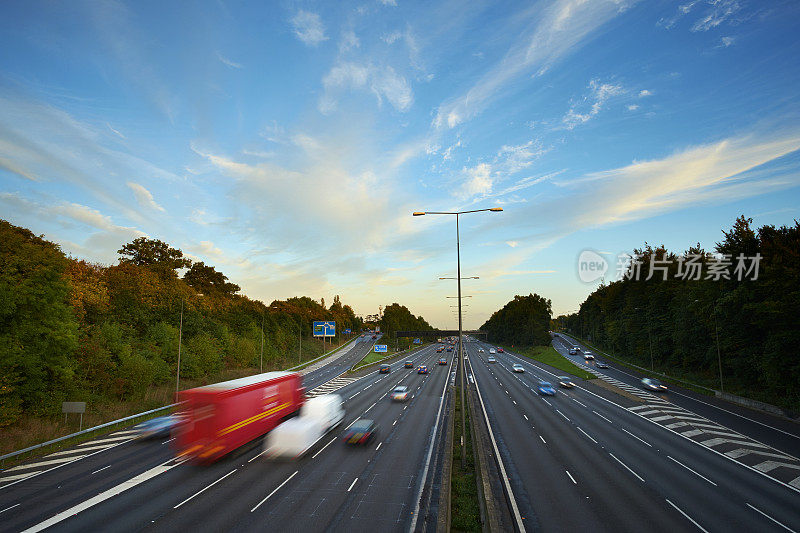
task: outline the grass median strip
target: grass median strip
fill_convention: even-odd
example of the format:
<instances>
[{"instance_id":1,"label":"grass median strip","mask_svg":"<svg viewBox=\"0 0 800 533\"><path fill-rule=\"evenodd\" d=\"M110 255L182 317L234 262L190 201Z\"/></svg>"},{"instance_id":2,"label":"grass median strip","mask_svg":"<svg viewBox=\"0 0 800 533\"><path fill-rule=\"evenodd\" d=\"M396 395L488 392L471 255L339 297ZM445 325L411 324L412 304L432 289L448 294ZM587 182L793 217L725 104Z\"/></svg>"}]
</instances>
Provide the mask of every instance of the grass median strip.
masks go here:
<instances>
[{"instance_id":1,"label":"grass median strip","mask_svg":"<svg viewBox=\"0 0 800 533\"><path fill-rule=\"evenodd\" d=\"M482 530L479 504L475 461L472 447L470 416L466 412L466 433L464 437L466 461L465 469L461 467L461 426L460 422L461 412L460 395L457 388L454 395L455 407L455 417L453 445L451 485L451 531L473 531L478 532Z\"/></svg>"}]
</instances>

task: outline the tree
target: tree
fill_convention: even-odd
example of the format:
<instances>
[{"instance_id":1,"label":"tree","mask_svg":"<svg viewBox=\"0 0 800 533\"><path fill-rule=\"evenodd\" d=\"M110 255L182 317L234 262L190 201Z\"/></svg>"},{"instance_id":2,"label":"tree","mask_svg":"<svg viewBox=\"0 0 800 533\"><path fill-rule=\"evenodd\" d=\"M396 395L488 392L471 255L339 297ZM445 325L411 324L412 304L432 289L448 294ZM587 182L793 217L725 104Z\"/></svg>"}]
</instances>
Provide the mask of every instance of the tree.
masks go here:
<instances>
[{"instance_id":1,"label":"tree","mask_svg":"<svg viewBox=\"0 0 800 533\"><path fill-rule=\"evenodd\" d=\"M206 294L213 292L217 292L227 295L232 295L236 293L240 290L239 286L235 284L227 282L228 278L212 266L207 266L202 262L195 262L184 275L183 280L190 286L199 292Z\"/></svg>"},{"instance_id":2,"label":"tree","mask_svg":"<svg viewBox=\"0 0 800 533\"><path fill-rule=\"evenodd\" d=\"M121 256L119 262L139 266L146 266L156 268L162 272L177 275L176 271L183 268L187 268L191 265L191 261L183 256L183 252L159 240L149 239L145 237L140 237L129 243L125 244L118 252Z\"/></svg>"}]
</instances>

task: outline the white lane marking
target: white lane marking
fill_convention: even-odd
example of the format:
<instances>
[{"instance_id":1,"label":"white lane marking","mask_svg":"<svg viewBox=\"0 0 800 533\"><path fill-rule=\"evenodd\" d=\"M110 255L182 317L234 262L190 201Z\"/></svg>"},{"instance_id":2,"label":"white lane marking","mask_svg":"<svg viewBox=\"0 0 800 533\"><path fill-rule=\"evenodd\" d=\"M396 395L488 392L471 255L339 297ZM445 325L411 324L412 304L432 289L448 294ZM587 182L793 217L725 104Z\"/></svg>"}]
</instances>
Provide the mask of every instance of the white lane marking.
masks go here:
<instances>
[{"instance_id":1,"label":"white lane marking","mask_svg":"<svg viewBox=\"0 0 800 533\"><path fill-rule=\"evenodd\" d=\"M667 458L673 461L688 470L706 481L715 486L717 486L717 484L689 467L668 455L667 454Z\"/></svg>"},{"instance_id":2,"label":"white lane marking","mask_svg":"<svg viewBox=\"0 0 800 533\"><path fill-rule=\"evenodd\" d=\"M543 443L547 444L545 439L540 435L539 436L540 440L541 439Z\"/></svg>"},{"instance_id":3,"label":"white lane marking","mask_svg":"<svg viewBox=\"0 0 800 533\"><path fill-rule=\"evenodd\" d=\"M20 505L20 503L16 503L18 504L13 505L2 510L0 510L0 513L2 513Z\"/></svg>"},{"instance_id":4,"label":"white lane marking","mask_svg":"<svg viewBox=\"0 0 800 533\"><path fill-rule=\"evenodd\" d=\"M544 398L541 399L550 406L552 406L548 400Z\"/></svg>"},{"instance_id":5,"label":"white lane marking","mask_svg":"<svg viewBox=\"0 0 800 533\"><path fill-rule=\"evenodd\" d=\"M381 447L382 443L383 442L379 443L377 447L376 446L376 451Z\"/></svg>"},{"instance_id":6,"label":"white lane marking","mask_svg":"<svg viewBox=\"0 0 800 533\"><path fill-rule=\"evenodd\" d=\"M529 420L527 416L528 415L523 414L523 417L527 420Z\"/></svg>"},{"instance_id":7,"label":"white lane marking","mask_svg":"<svg viewBox=\"0 0 800 533\"><path fill-rule=\"evenodd\" d=\"M74 448L53 453L46 456L43 458L55 457L84 452L94 450L103 449L117 445L114 443L109 443L111 444L106 444L94 446L90 446Z\"/></svg>"},{"instance_id":8,"label":"white lane marking","mask_svg":"<svg viewBox=\"0 0 800 533\"><path fill-rule=\"evenodd\" d=\"M576 480L573 477L567 469L566 472L567 474L574 484L577 484Z\"/></svg>"},{"instance_id":9,"label":"white lane marking","mask_svg":"<svg viewBox=\"0 0 800 533\"><path fill-rule=\"evenodd\" d=\"M86 457L86 455L81 455L75 456L64 457L56 459L34 463L25 464L11 468L5 471L9 472L23 470L27 470L27 469L64 463L79 459Z\"/></svg>"},{"instance_id":10,"label":"white lane marking","mask_svg":"<svg viewBox=\"0 0 800 533\"><path fill-rule=\"evenodd\" d=\"M174 506L173 509L176 509L197 496L226 478L238 470L233 468L233 470L205 487L180 503Z\"/></svg>"},{"instance_id":11,"label":"white lane marking","mask_svg":"<svg viewBox=\"0 0 800 533\"><path fill-rule=\"evenodd\" d=\"M358 480L358 477L356 477L350 486L347 490L347 492L350 492Z\"/></svg>"},{"instance_id":12,"label":"white lane marking","mask_svg":"<svg viewBox=\"0 0 800 533\"><path fill-rule=\"evenodd\" d=\"M579 427L576 426L578 430L582 432L582 433L596 444L600 444L598 442L587 433Z\"/></svg>"},{"instance_id":13,"label":"white lane marking","mask_svg":"<svg viewBox=\"0 0 800 533\"><path fill-rule=\"evenodd\" d=\"M131 436L121 436L117 437L112 437L93 440L86 443L86 445L95 444L100 444L114 442L131 439Z\"/></svg>"},{"instance_id":14,"label":"white lane marking","mask_svg":"<svg viewBox=\"0 0 800 533\"><path fill-rule=\"evenodd\" d=\"M397 421L398 420L395 420L392 425L392 426L396 425Z\"/></svg>"},{"instance_id":15,"label":"white lane marking","mask_svg":"<svg viewBox=\"0 0 800 533\"><path fill-rule=\"evenodd\" d=\"M624 463L611 453L608 454L618 462L641 481L644 482L644 479L640 477L640 476Z\"/></svg>"},{"instance_id":16,"label":"white lane marking","mask_svg":"<svg viewBox=\"0 0 800 533\"><path fill-rule=\"evenodd\" d=\"M34 471L32 472L27 472L27 473L4 477L0 478L0 482L5 482L12 481L19 482L16 480L23 480L27 478L43 472L45 471Z\"/></svg>"},{"instance_id":17,"label":"white lane marking","mask_svg":"<svg viewBox=\"0 0 800 533\"><path fill-rule=\"evenodd\" d=\"M794 533L796 533L795 531L788 527L784 524L763 512L752 505L746 502L746 505L764 516L782 527L788 531L790 531Z\"/></svg>"},{"instance_id":18,"label":"white lane marking","mask_svg":"<svg viewBox=\"0 0 800 533\"><path fill-rule=\"evenodd\" d=\"M120 431L110 434L110 436L116 436L129 435L138 433L138 430L133 429L135 430L130 430Z\"/></svg>"},{"instance_id":19,"label":"white lane marking","mask_svg":"<svg viewBox=\"0 0 800 533\"><path fill-rule=\"evenodd\" d=\"M252 508L250 512L253 512L267 500L273 495L289 481L299 472L296 471L291 475L282 483L277 487L253 508Z\"/></svg>"},{"instance_id":20,"label":"white lane marking","mask_svg":"<svg viewBox=\"0 0 800 533\"><path fill-rule=\"evenodd\" d=\"M161 443L163 446L163 444L167 444L177 439L174 437Z\"/></svg>"},{"instance_id":21,"label":"white lane marking","mask_svg":"<svg viewBox=\"0 0 800 533\"><path fill-rule=\"evenodd\" d=\"M573 400L574 401L580 405L586 408L588 408L588 406L587 406L578 400L574 398L572 398Z\"/></svg>"},{"instance_id":22,"label":"white lane marking","mask_svg":"<svg viewBox=\"0 0 800 533\"><path fill-rule=\"evenodd\" d=\"M693 519L668 499L666 499L667 503L668 503L674 508L678 511L687 519L691 522L699 529L705 533L709 533L706 529L701 526Z\"/></svg>"},{"instance_id":23,"label":"white lane marking","mask_svg":"<svg viewBox=\"0 0 800 533\"><path fill-rule=\"evenodd\" d=\"M513 400L511 401L515 404L513 405L517 405L517 402Z\"/></svg>"},{"instance_id":24,"label":"white lane marking","mask_svg":"<svg viewBox=\"0 0 800 533\"><path fill-rule=\"evenodd\" d=\"M621 429L625 432L631 436L635 438L649 447L652 447L652 445L642 439L624 428L619 428Z\"/></svg>"},{"instance_id":25,"label":"white lane marking","mask_svg":"<svg viewBox=\"0 0 800 533\"><path fill-rule=\"evenodd\" d=\"M264 450L258 454L249 460L248 459L248 463L249 463L255 460L259 457L266 453L266 450Z\"/></svg>"},{"instance_id":26,"label":"white lane marking","mask_svg":"<svg viewBox=\"0 0 800 533\"><path fill-rule=\"evenodd\" d=\"M409 405L405 405L403 409L404 410L406 410L408 406Z\"/></svg>"},{"instance_id":27,"label":"white lane marking","mask_svg":"<svg viewBox=\"0 0 800 533\"><path fill-rule=\"evenodd\" d=\"M570 419L559 410L557 409L555 410L564 418L568 421L570 421Z\"/></svg>"},{"instance_id":28,"label":"white lane marking","mask_svg":"<svg viewBox=\"0 0 800 533\"><path fill-rule=\"evenodd\" d=\"M592 412L598 416L602 418L608 422L610 423L614 423L612 421L596 411L593 410Z\"/></svg>"},{"instance_id":29,"label":"white lane marking","mask_svg":"<svg viewBox=\"0 0 800 533\"><path fill-rule=\"evenodd\" d=\"M50 518L33 526L25 531L25 533L31 533L41 531L65 520L108 499L134 487L171 469L184 462L171 459L163 463L97 495L83 502L57 514Z\"/></svg>"},{"instance_id":30,"label":"white lane marking","mask_svg":"<svg viewBox=\"0 0 800 533\"><path fill-rule=\"evenodd\" d=\"M370 410L370 409L376 405L376 402L374 403L368 407L365 411L365 413Z\"/></svg>"},{"instance_id":31,"label":"white lane marking","mask_svg":"<svg viewBox=\"0 0 800 533\"><path fill-rule=\"evenodd\" d=\"M104 470L114 465L108 465L104 467L99 469L92 472L91 471L91 475L95 474L96 473Z\"/></svg>"}]
</instances>

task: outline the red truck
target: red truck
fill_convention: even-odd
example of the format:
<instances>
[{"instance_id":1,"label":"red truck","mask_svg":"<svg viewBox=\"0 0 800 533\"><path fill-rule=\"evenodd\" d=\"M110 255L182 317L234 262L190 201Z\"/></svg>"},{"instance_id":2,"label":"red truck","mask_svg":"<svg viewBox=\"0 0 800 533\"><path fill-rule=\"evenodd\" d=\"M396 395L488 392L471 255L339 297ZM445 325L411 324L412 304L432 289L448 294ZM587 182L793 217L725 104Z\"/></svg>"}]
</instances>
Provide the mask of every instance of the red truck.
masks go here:
<instances>
[{"instance_id":1,"label":"red truck","mask_svg":"<svg viewBox=\"0 0 800 533\"><path fill-rule=\"evenodd\" d=\"M300 373L291 372L270 372L181 391L177 395L182 421L175 431L174 445L179 455L200 462L212 462L248 442L267 433L285 419L297 414L304 402L305 394Z\"/></svg>"}]
</instances>

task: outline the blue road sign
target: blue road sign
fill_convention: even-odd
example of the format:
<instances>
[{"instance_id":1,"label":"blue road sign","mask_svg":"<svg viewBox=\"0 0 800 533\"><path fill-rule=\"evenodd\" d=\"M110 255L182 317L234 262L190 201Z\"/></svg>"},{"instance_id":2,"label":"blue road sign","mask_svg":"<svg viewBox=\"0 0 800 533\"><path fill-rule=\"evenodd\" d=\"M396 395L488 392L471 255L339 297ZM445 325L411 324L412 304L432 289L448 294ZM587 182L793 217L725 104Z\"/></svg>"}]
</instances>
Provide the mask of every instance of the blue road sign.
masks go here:
<instances>
[{"instance_id":1,"label":"blue road sign","mask_svg":"<svg viewBox=\"0 0 800 533\"><path fill-rule=\"evenodd\" d=\"M381 353L386 353L387 351L387 345L374 345L374 352Z\"/></svg>"},{"instance_id":2,"label":"blue road sign","mask_svg":"<svg viewBox=\"0 0 800 533\"><path fill-rule=\"evenodd\" d=\"M351 334L351 329L345 329L344 328L343 333L348 335Z\"/></svg>"},{"instance_id":3,"label":"blue road sign","mask_svg":"<svg viewBox=\"0 0 800 533\"><path fill-rule=\"evenodd\" d=\"M416 344L421 344L421 339L417 338L415 339L414 339L413 343Z\"/></svg>"},{"instance_id":4,"label":"blue road sign","mask_svg":"<svg viewBox=\"0 0 800 533\"><path fill-rule=\"evenodd\" d=\"M313 337L335 337L335 321L313 321Z\"/></svg>"}]
</instances>

